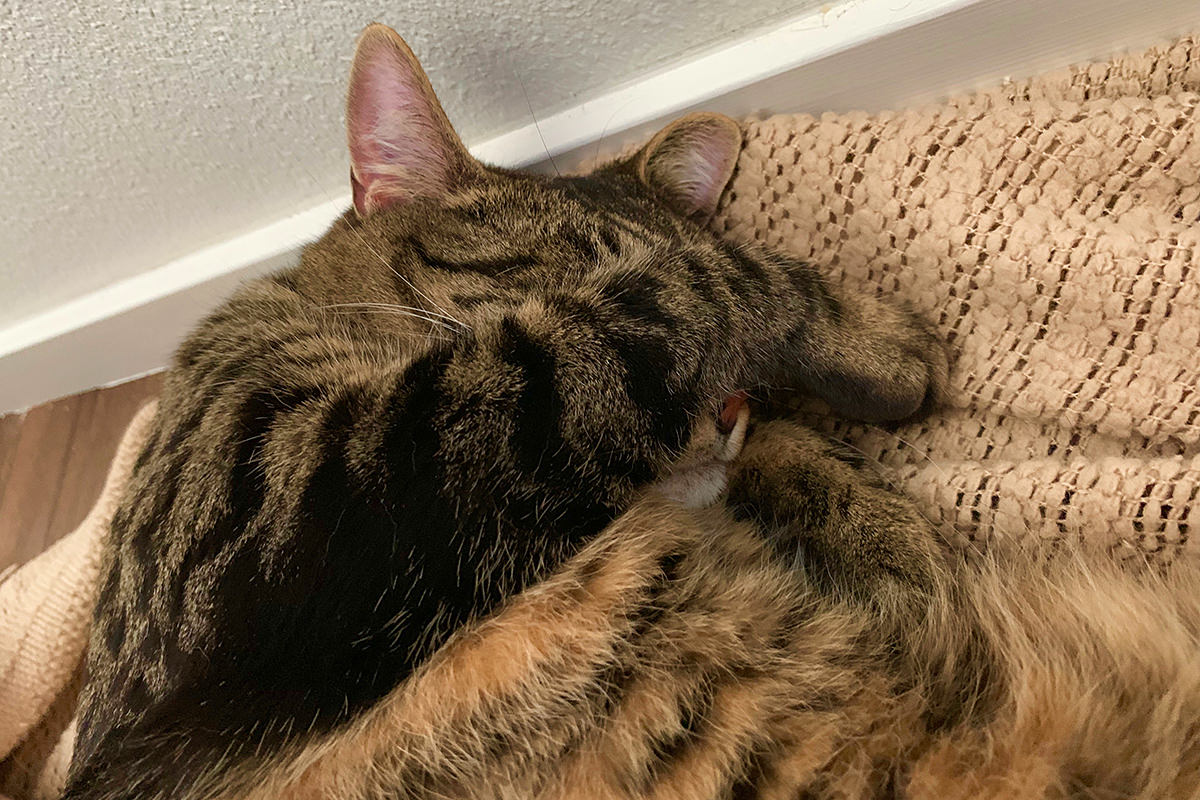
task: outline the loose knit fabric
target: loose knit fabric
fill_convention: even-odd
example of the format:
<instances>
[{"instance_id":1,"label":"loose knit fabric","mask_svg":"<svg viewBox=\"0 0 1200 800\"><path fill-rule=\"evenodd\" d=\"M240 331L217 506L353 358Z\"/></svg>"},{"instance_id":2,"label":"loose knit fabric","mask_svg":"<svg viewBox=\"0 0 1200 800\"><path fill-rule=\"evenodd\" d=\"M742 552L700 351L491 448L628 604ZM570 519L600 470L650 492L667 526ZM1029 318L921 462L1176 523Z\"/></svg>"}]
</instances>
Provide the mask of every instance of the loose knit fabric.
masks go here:
<instances>
[{"instance_id":1,"label":"loose knit fabric","mask_svg":"<svg viewBox=\"0 0 1200 800\"><path fill-rule=\"evenodd\" d=\"M948 407L927 420L890 431L835 421L814 404L802 408L809 422L848 442L881 465L885 475L922 503L923 510L954 542L984 544L992 540L1080 538L1090 545L1165 561L1196 550L1188 541L1200 484L1200 97L1200 38L1189 37L1162 48L1057 73L935 106L900 113L781 116L746 124L745 149L714 225L724 237L761 242L817 264L837 285L903 298L941 331L956 353Z\"/></svg>"},{"instance_id":2,"label":"loose knit fabric","mask_svg":"<svg viewBox=\"0 0 1200 800\"><path fill-rule=\"evenodd\" d=\"M885 476L921 502L924 513L956 543L986 546L995 540L1077 539L1102 548L1165 562L1196 551L1189 539L1200 482L1200 97L1200 39L1186 38L1170 45L902 113L784 116L745 124L745 151L713 225L728 238L759 241L815 263L835 282L862 291L902 297L941 331L957 353L947 405L927 420L888 430L836 421L814 402L797 407L807 421L848 442L878 464ZM98 505L77 531L0 583L0 777L0 791L18 800L55 797L69 759L73 709L104 530L153 412L145 409L129 427Z\"/></svg>"}]
</instances>

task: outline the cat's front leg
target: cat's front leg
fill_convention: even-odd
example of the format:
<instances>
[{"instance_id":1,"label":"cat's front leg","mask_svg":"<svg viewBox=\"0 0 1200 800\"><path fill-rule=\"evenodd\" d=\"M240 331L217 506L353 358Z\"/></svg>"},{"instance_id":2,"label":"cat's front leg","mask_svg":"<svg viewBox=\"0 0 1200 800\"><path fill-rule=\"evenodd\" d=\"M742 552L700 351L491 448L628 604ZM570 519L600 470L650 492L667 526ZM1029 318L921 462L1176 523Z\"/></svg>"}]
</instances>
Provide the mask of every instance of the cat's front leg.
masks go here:
<instances>
[{"instance_id":1,"label":"cat's front leg","mask_svg":"<svg viewBox=\"0 0 1200 800\"><path fill-rule=\"evenodd\" d=\"M928 411L945 397L949 367L948 349L924 319L905 307L872 297L841 291L829 285L810 265L775 254L766 254L766 261L784 272L794 294L788 305L790 324L786 332L765 348L769 359L757 365L760 380L769 385L801 388L826 400L840 415L867 421L901 420ZM744 250L739 257L744 260L751 254Z\"/></svg>"},{"instance_id":2,"label":"cat's front leg","mask_svg":"<svg viewBox=\"0 0 1200 800\"><path fill-rule=\"evenodd\" d=\"M854 297L847 295L838 299L840 313L809 328L799 343L801 372L806 388L830 402L838 412L853 418L869 421L899 420L925 413L945 398L949 361L946 346L919 316L905 308L870 297Z\"/></svg>"},{"instance_id":3,"label":"cat's front leg","mask_svg":"<svg viewBox=\"0 0 1200 800\"><path fill-rule=\"evenodd\" d=\"M945 558L933 527L908 499L882 488L871 476L837 457L835 447L820 436L790 421L776 421L756 426L749 436L740 456L730 465L728 505L736 516L756 520L783 555L798 557L813 581L827 591L889 609L910 608L927 600L944 584Z\"/></svg>"}]
</instances>

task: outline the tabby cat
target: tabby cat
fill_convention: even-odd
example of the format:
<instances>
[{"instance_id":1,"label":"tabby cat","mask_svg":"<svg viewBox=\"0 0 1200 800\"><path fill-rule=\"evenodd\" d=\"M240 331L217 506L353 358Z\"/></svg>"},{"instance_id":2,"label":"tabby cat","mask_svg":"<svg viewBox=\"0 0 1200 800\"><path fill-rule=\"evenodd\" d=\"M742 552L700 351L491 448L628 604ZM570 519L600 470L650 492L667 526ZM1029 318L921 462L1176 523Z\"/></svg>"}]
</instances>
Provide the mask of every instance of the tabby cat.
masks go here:
<instances>
[{"instance_id":1,"label":"tabby cat","mask_svg":"<svg viewBox=\"0 0 1200 800\"><path fill-rule=\"evenodd\" d=\"M1068 560L966 566L947 552L920 514L823 439L786 419L749 418L746 391L785 385L819 396L848 417L901 420L935 406L947 378L946 350L914 316L869 298L840 295L807 266L771 252L719 242L703 228L732 172L742 139L731 119L698 113L671 124L634 155L580 177L542 177L483 166L466 153L411 51L391 29L375 24L362 34L353 65L347 115L354 206L287 271L245 285L178 349L150 437L111 527L66 798L74 800L242 798L452 798L1180 797L1200 793L1200 597L1187 574L1137 577Z\"/></svg>"}]
</instances>

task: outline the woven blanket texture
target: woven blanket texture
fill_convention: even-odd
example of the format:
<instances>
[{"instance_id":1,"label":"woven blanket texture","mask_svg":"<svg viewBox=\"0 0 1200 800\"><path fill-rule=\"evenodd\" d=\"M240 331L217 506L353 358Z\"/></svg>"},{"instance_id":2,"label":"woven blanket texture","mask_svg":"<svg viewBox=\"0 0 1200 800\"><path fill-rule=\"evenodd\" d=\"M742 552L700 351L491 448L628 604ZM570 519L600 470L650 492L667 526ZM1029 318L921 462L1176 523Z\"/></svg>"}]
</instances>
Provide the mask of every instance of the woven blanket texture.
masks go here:
<instances>
[{"instance_id":1,"label":"woven blanket texture","mask_svg":"<svg viewBox=\"0 0 1200 800\"><path fill-rule=\"evenodd\" d=\"M810 404L808 421L845 440L885 467L885 475L922 502L923 510L953 540L983 544L993 538L1079 538L1094 546L1167 561L1186 551L1200 482L1200 109L1200 38L1188 37L1170 45L902 113L783 116L747 123L745 148L714 225L726 238L760 241L818 265L837 285L902 298L939 329L956 353L948 407L923 422L886 430L836 422Z\"/></svg>"},{"instance_id":2,"label":"woven blanket texture","mask_svg":"<svg viewBox=\"0 0 1200 800\"><path fill-rule=\"evenodd\" d=\"M746 123L745 149L713 225L730 239L758 241L815 263L834 281L858 291L901 297L942 332L956 353L948 405L927 420L891 429L838 422L814 402L799 406L808 421L860 449L956 543L983 545L995 540L1074 538L1104 549L1164 561L1195 553L1188 536L1200 487L1200 96L1200 38L1187 37L1165 46L904 112L780 116ZM103 534L154 409L149 406L131 423L98 504L79 529L0 583L0 792L18 800L55 797L69 759L72 716Z\"/></svg>"}]
</instances>

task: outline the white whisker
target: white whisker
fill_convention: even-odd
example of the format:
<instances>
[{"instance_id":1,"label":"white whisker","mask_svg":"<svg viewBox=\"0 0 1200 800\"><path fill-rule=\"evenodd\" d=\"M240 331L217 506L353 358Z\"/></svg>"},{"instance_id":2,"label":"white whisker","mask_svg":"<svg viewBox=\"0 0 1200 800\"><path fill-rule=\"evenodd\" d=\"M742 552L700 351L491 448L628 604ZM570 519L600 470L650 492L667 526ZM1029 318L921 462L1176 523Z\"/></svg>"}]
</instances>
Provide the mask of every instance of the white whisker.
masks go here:
<instances>
[{"instance_id":1,"label":"white whisker","mask_svg":"<svg viewBox=\"0 0 1200 800\"><path fill-rule=\"evenodd\" d=\"M314 307L320 310L330 310L334 311L349 310L356 310L360 312L379 313L386 313L420 320L429 323L434 327L439 327L452 333L462 332L447 324L447 322L435 316L430 316L433 312L406 306L393 305L380 303L346 303Z\"/></svg>"},{"instance_id":2,"label":"white whisker","mask_svg":"<svg viewBox=\"0 0 1200 800\"><path fill-rule=\"evenodd\" d=\"M369 243L355 225L349 225L350 229L358 238L361 243L385 266L400 280L413 291L418 300L424 299L436 308L441 316L456 323L469 331L472 327L455 318L450 314L427 294L418 289L412 282L403 275L390 263ZM328 193L310 170L302 165L312 181L325 196L327 200L331 199ZM426 313L434 313L422 308L418 310Z\"/></svg>"},{"instance_id":3,"label":"white whisker","mask_svg":"<svg viewBox=\"0 0 1200 800\"><path fill-rule=\"evenodd\" d=\"M418 289L414 284L390 263L376 250L371 245L356 227L352 226L350 228L358 237L360 241L371 253L399 279L412 290L419 300L424 299L436 308L442 317L452 321L469 330L470 326L449 314L446 309L442 307L427 294ZM422 307L420 310L426 313L433 313Z\"/></svg>"},{"instance_id":4,"label":"white whisker","mask_svg":"<svg viewBox=\"0 0 1200 800\"><path fill-rule=\"evenodd\" d=\"M953 480L952 476L930 456L927 450L917 446L894 432L870 423L863 423L868 427L891 437L914 452L931 466L950 484ZM1034 535L1027 520L1021 515L1004 509L996 508L988 508L987 512L996 517L1000 517L1017 520L1024 528L1027 534Z\"/></svg>"},{"instance_id":5,"label":"white whisker","mask_svg":"<svg viewBox=\"0 0 1200 800\"><path fill-rule=\"evenodd\" d=\"M550 152L542 132L524 83L519 74L514 70L514 75L517 79L521 87L532 119L537 133L548 158L552 165L557 176L561 178L562 176L553 156Z\"/></svg>"},{"instance_id":6,"label":"white whisker","mask_svg":"<svg viewBox=\"0 0 1200 800\"><path fill-rule=\"evenodd\" d=\"M414 312L431 317L435 317L440 320L439 325L449 321L465 328L470 328L452 316L431 311L421 307L417 307L386 303L362 302L352 302L350 303L338 303L318 307L324 309L347 308L369 308L394 310Z\"/></svg>"},{"instance_id":7,"label":"white whisker","mask_svg":"<svg viewBox=\"0 0 1200 800\"><path fill-rule=\"evenodd\" d=\"M903 488L896 483L891 476L889 468L860 448L848 442L838 439L834 439L839 445L844 446L858 453L875 468L875 473L886 482L891 490L905 495ZM942 527L927 515L914 500L911 507L935 530ZM954 520L949 520L950 527L956 531L960 531Z\"/></svg>"}]
</instances>

